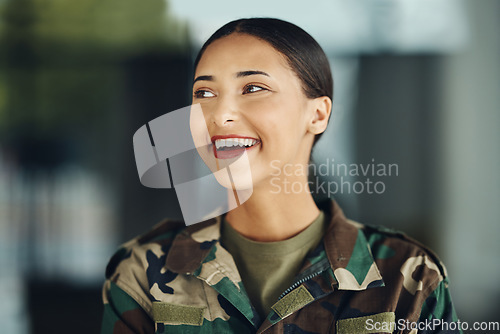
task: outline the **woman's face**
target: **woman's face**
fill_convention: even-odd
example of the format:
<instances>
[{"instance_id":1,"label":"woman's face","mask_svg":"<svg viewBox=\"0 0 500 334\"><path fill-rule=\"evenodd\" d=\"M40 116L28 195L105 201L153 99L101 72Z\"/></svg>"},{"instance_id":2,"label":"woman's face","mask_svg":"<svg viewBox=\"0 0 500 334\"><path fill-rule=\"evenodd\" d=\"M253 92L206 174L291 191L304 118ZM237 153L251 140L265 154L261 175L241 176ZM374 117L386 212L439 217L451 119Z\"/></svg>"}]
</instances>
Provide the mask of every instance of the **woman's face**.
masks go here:
<instances>
[{"instance_id":1,"label":"woman's face","mask_svg":"<svg viewBox=\"0 0 500 334\"><path fill-rule=\"evenodd\" d=\"M289 66L284 56L266 42L249 35L234 33L226 37L217 40L207 47L196 69L193 87L193 104L200 104L208 130L212 145L209 149L210 154L214 154L217 161L224 163L246 151L250 165L253 188L269 183L272 173L277 173L277 169L289 164L307 163L315 133L311 133L310 124L314 116L314 100L306 97L301 86L301 82Z\"/></svg>"}]
</instances>

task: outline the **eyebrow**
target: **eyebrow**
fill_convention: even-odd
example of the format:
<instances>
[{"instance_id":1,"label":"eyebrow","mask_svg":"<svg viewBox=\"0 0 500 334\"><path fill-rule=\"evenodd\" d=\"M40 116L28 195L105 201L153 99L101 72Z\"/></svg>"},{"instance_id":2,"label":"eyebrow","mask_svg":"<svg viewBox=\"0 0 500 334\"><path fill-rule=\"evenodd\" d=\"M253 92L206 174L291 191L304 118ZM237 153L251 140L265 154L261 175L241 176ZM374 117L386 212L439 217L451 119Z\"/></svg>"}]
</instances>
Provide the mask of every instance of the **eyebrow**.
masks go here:
<instances>
[{"instance_id":1,"label":"eyebrow","mask_svg":"<svg viewBox=\"0 0 500 334\"><path fill-rule=\"evenodd\" d=\"M256 70L249 70L247 71L242 71L237 73L236 76L238 78L254 75L262 75L270 77L268 76L270 75L265 72Z\"/></svg>"},{"instance_id":2,"label":"eyebrow","mask_svg":"<svg viewBox=\"0 0 500 334\"><path fill-rule=\"evenodd\" d=\"M271 76L267 73L262 71L254 70L248 70L246 71L241 71L236 73L236 78L247 77L247 76L256 75L263 75L269 77ZM210 75L202 75L194 79L193 84L198 81L214 81L214 76Z\"/></svg>"},{"instance_id":3,"label":"eyebrow","mask_svg":"<svg viewBox=\"0 0 500 334\"><path fill-rule=\"evenodd\" d=\"M214 76L210 75L201 75L203 76L198 76L198 77L194 79L193 84L198 81L202 80L207 81L214 81Z\"/></svg>"}]
</instances>

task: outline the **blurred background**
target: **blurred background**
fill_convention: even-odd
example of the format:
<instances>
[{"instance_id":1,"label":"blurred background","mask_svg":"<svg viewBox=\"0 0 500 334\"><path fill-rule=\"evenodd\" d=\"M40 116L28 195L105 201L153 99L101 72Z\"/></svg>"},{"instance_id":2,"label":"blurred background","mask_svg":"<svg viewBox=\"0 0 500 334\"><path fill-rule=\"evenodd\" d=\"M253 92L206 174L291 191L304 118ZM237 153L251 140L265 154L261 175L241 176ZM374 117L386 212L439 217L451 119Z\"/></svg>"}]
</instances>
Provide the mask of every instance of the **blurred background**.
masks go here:
<instances>
[{"instance_id":1,"label":"blurred background","mask_svg":"<svg viewBox=\"0 0 500 334\"><path fill-rule=\"evenodd\" d=\"M163 114L190 104L193 59L202 42L222 24L239 17L268 16L286 19L302 27L320 42L331 61L335 84L333 115L328 129L313 152L316 163L398 164L397 175L375 176L372 181L384 183L383 193L339 191L333 195L349 217L368 224L381 224L404 231L436 250L448 268L453 298L461 321L499 321L500 289L496 279L500 274L500 175L500 1L404 0L254 1L243 3L233 1L201 2L190 0L89 0L69 1L45 0L0 0L0 326L2 333L99 333L102 309L100 292L106 262L119 244L151 228L164 217L181 218L174 189L147 189L139 183L131 139L138 127ZM346 175L350 182L364 181L367 177ZM336 176L328 175L323 180L334 183Z\"/></svg>"}]
</instances>

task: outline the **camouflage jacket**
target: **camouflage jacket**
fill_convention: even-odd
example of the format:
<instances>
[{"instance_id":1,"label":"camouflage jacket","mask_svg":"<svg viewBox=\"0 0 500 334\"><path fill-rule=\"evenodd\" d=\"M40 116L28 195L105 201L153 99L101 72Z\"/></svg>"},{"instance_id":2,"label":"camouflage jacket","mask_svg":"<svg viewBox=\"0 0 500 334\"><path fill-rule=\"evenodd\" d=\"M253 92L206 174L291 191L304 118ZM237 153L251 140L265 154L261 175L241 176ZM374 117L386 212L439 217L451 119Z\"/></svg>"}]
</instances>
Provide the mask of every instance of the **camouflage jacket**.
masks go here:
<instances>
[{"instance_id":1,"label":"camouflage jacket","mask_svg":"<svg viewBox=\"0 0 500 334\"><path fill-rule=\"evenodd\" d=\"M158 225L149 233L125 243L110 260L106 272L106 279L103 289L104 311L102 333L341 333L418 333L439 333L459 333L459 331L447 331L431 322L441 320L450 323L457 320L450 298L446 270L434 253L401 233L378 227L369 227L346 219L335 202L330 202L322 208L330 222L322 243L307 258L293 285L283 293L266 319L260 319L249 300L232 257L219 243L220 229L220 217L186 227L182 221L166 221Z\"/></svg>"}]
</instances>

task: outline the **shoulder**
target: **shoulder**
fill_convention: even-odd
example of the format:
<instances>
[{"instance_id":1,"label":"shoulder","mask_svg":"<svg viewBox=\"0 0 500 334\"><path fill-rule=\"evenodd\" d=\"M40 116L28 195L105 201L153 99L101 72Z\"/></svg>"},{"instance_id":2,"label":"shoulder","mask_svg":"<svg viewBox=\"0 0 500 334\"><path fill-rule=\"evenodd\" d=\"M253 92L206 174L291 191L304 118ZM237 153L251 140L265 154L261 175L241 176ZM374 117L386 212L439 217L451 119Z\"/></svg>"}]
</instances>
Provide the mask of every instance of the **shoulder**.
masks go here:
<instances>
[{"instance_id":1,"label":"shoulder","mask_svg":"<svg viewBox=\"0 0 500 334\"><path fill-rule=\"evenodd\" d=\"M374 285L370 280L366 289L357 296L358 300L352 303L363 305L368 301L376 300L380 302L379 306L389 303L399 319L405 319L415 323L421 316L426 317L430 316L441 319L447 319L445 314L440 311L451 314L453 309L450 301L448 287L448 280L445 267L434 252L419 242L399 231L377 226L364 225L345 219L341 224L356 233L357 237L354 250L345 268L361 278L358 282L365 281L367 276L380 280L381 284ZM336 277L341 280L347 277ZM349 286L356 286L355 282Z\"/></svg>"},{"instance_id":2,"label":"shoulder","mask_svg":"<svg viewBox=\"0 0 500 334\"><path fill-rule=\"evenodd\" d=\"M129 262L133 260L140 263L141 258L136 256L139 254L146 253L149 251L156 252L159 250L168 248L171 244L175 237L185 229L183 221L166 219L156 225L149 231L122 244L117 250L111 258L106 268L106 279L112 279L119 274L118 269L123 262Z\"/></svg>"},{"instance_id":3,"label":"shoulder","mask_svg":"<svg viewBox=\"0 0 500 334\"><path fill-rule=\"evenodd\" d=\"M442 281L447 282L447 273L446 268L436 253L428 247L400 231L380 226L363 225L349 221L355 224L364 234L373 257L383 277L385 282L399 282L403 284L404 288L413 295L420 290L424 290L433 291Z\"/></svg>"},{"instance_id":4,"label":"shoulder","mask_svg":"<svg viewBox=\"0 0 500 334\"><path fill-rule=\"evenodd\" d=\"M151 310L151 301L148 292L150 288L150 281L148 277L153 273L160 273L164 265L167 253L175 237L186 228L183 221L171 220L164 220L155 226L148 232L122 244L110 259L106 268L106 278L107 282L112 282L131 297L144 309L149 313Z\"/></svg>"},{"instance_id":5,"label":"shoulder","mask_svg":"<svg viewBox=\"0 0 500 334\"><path fill-rule=\"evenodd\" d=\"M121 288L147 310L151 309L151 297L150 292L155 284L165 293L172 293L166 284L175 279L178 273L185 272L191 272L198 267L215 240L219 238L218 219L214 218L186 227L183 220L165 220L156 225L148 232L122 244L111 258L106 269L106 279Z\"/></svg>"}]
</instances>

